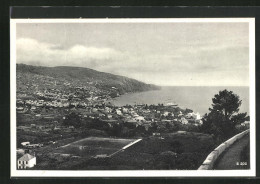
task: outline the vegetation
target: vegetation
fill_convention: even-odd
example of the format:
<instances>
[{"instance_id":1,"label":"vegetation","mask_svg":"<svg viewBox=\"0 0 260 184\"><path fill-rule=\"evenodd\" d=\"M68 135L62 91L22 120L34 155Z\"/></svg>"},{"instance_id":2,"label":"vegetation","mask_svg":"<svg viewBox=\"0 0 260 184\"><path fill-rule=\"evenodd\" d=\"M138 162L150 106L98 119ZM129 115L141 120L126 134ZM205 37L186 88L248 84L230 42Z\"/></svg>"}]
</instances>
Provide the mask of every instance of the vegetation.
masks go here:
<instances>
[{"instance_id":1,"label":"vegetation","mask_svg":"<svg viewBox=\"0 0 260 184\"><path fill-rule=\"evenodd\" d=\"M81 122L80 118L78 114L74 112L71 113L66 116L64 122L63 120L64 124L65 125L74 126L75 128L79 128L81 126Z\"/></svg>"},{"instance_id":2,"label":"vegetation","mask_svg":"<svg viewBox=\"0 0 260 184\"><path fill-rule=\"evenodd\" d=\"M118 169L127 170L147 170L190 169L197 169L202 162L209 153L214 147L214 142L212 137L206 134L196 133L187 133L185 134L163 134L164 139L160 139L159 137L148 137L136 144L110 158L102 159L88 159L79 163L72 164L66 167L68 169L93 170L91 169L106 170L120 170Z\"/></svg>"},{"instance_id":3,"label":"vegetation","mask_svg":"<svg viewBox=\"0 0 260 184\"><path fill-rule=\"evenodd\" d=\"M37 166L33 169L88 169L92 170L109 169L197 169L206 157L218 143L241 131L235 126L249 119L246 113L238 113L241 102L238 96L231 91L220 91L212 100L212 106L203 119L203 126L199 117L187 115L192 113L192 109L183 109L162 104L154 105L141 105L117 107L105 102L124 93L158 89L156 86L143 83L129 78L96 71L87 68L67 67L40 67L17 64L17 106L20 110L17 114L17 142L18 148L24 148L20 143L28 141L32 144L42 143L43 147L33 149L37 156ZM118 138L131 141L142 137L141 141L125 150L117 153L125 144L106 143L103 139L114 139L123 140ZM98 142L88 141L82 145L78 143L88 137L94 137ZM115 156L98 158L92 157L98 155L116 153ZM243 154L246 158L246 149ZM62 147L67 144L71 145Z\"/></svg>"},{"instance_id":4,"label":"vegetation","mask_svg":"<svg viewBox=\"0 0 260 184\"><path fill-rule=\"evenodd\" d=\"M17 72L25 74L30 74L46 76L50 77L59 81L65 81L63 80L74 82L79 81L85 85L89 84L96 87L98 89L102 90L102 91L110 89L113 87L116 91L111 91L111 96L116 98L116 94L123 94L127 92L134 92L152 90L159 89L159 87L151 84L146 84L142 82L136 80L121 76L97 71L87 68L62 66L58 67L50 67L34 66L22 64L17 64Z\"/></svg>"},{"instance_id":5,"label":"vegetation","mask_svg":"<svg viewBox=\"0 0 260 184\"><path fill-rule=\"evenodd\" d=\"M215 135L216 139L219 141L226 140L226 139L231 137L237 133L238 133L238 129L236 129L236 125L237 125L247 120L249 120L249 116L247 116L247 113L237 113L239 112L239 108L242 102L239 98L239 96L235 94L231 91L224 90L216 94L212 100L213 104L212 103L212 108L209 108L209 113L204 116L203 120L203 124L201 127L201 131L207 133Z\"/></svg>"}]
</instances>

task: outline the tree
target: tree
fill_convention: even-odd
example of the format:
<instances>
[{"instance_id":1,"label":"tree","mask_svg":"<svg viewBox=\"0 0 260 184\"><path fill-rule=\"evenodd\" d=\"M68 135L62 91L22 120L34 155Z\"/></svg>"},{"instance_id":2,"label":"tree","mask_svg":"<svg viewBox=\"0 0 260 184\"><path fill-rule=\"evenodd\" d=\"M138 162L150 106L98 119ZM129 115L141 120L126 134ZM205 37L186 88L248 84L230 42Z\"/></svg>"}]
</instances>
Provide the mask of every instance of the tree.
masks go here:
<instances>
[{"instance_id":1,"label":"tree","mask_svg":"<svg viewBox=\"0 0 260 184\"><path fill-rule=\"evenodd\" d=\"M63 120L64 125L70 126L74 126L75 128L79 128L81 125L81 120L79 116L80 115L74 112L73 112L71 113L66 116L65 117L64 122Z\"/></svg>"},{"instance_id":2,"label":"tree","mask_svg":"<svg viewBox=\"0 0 260 184\"><path fill-rule=\"evenodd\" d=\"M193 111L193 110L186 108L184 111L185 114L190 113L194 112Z\"/></svg>"},{"instance_id":3,"label":"tree","mask_svg":"<svg viewBox=\"0 0 260 184\"><path fill-rule=\"evenodd\" d=\"M226 139L232 136L237 133L236 125L243 122L249 118L246 113L237 113L239 112L239 108L242 102L239 98L239 96L235 94L231 91L227 91L226 89L222 91L221 91L217 94L216 94L212 100L212 108L209 108L209 113L204 116L203 120L203 124L200 129L204 132L209 133L214 135L221 141Z\"/></svg>"},{"instance_id":4,"label":"tree","mask_svg":"<svg viewBox=\"0 0 260 184\"><path fill-rule=\"evenodd\" d=\"M238 95L235 94L231 91L227 91L226 89L224 90L219 92L219 94L216 94L214 98L212 99L213 105L212 103L212 108L213 109L209 108L210 111L217 111L223 113L223 114L227 120L228 119L235 113L239 111L239 106L240 106L242 101L240 100Z\"/></svg>"}]
</instances>

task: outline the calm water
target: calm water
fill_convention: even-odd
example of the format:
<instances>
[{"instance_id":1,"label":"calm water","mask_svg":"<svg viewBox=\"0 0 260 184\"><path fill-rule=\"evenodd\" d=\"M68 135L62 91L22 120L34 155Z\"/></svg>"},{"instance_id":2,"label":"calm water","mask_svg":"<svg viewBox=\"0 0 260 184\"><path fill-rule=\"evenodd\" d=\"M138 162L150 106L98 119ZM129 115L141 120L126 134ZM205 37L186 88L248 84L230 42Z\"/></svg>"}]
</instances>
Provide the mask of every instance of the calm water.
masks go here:
<instances>
[{"instance_id":1,"label":"calm water","mask_svg":"<svg viewBox=\"0 0 260 184\"><path fill-rule=\"evenodd\" d=\"M178 87L162 87L161 90L150 91L137 93L126 94L112 100L111 102L118 106L122 106L128 104L132 105L137 104L153 104L174 102L178 104L182 108L188 108L203 115L208 112L208 108L211 107L212 102L212 98L221 90L227 89L232 91L239 96L242 101L242 104L240 108L240 112L249 112L249 87L182 87L184 86Z\"/></svg>"}]
</instances>

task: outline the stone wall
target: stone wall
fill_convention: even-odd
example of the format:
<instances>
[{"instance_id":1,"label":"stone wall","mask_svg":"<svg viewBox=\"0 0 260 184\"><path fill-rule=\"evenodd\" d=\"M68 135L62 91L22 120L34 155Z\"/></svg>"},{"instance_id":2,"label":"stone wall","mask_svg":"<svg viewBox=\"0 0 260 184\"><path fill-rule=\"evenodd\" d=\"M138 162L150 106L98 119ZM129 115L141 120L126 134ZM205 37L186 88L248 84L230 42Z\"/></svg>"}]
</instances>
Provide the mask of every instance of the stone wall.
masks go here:
<instances>
[{"instance_id":1,"label":"stone wall","mask_svg":"<svg viewBox=\"0 0 260 184\"><path fill-rule=\"evenodd\" d=\"M209 170L213 169L214 164L218 157L228 148L235 142L240 139L245 135L249 133L249 130L246 130L234 136L221 144L210 153L204 161L202 165L197 169L200 170Z\"/></svg>"}]
</instances>

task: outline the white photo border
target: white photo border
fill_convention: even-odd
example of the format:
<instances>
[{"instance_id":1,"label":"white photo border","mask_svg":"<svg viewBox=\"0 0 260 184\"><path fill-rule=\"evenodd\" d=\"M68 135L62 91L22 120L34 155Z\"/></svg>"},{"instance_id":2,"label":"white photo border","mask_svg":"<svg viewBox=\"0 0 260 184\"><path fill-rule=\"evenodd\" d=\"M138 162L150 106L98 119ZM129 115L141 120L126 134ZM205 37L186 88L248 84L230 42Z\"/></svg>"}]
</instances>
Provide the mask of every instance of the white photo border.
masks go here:
<instances>
[{"instance_id":1,"label":"white photo border","mask_svg":"<svg viewBox=\"0 0 260 184\"><path fill-rule=\"evenodd\" d=\"M256 176L256 131L255 126L256 122L255 115L255 18L117 18L113 19L107 18L98 19L92 18L86 18L82 19L10 19L10 93L10 121L10 130L11 164L10 162L11 177L252 177ZM249 59L250 87L250 170L112 170L97 170L99 171L87 170L84 171L80 170L18 170L16 167L16 24L19 23L182 23L184 22L191 23L230 22L244 22L249 23Z\"/></svg>"}]
</instances>

